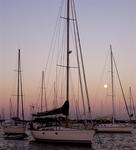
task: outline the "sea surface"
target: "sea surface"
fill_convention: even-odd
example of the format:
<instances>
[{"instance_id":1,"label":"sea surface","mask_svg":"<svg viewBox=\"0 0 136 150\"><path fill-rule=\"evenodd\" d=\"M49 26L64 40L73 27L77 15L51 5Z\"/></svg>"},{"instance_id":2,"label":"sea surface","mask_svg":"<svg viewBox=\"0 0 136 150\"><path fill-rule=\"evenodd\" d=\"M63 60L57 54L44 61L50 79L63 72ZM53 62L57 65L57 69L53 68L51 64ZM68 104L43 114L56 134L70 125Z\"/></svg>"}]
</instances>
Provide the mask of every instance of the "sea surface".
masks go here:
<instances>
[{"instance_id":1,"label":"sea surface","mask_svg":"<svg viewBox=\"0 0 136 150\"><path fill-rule=\"evenodd\" d=\"M51 144L39 143L35 142L29 132L28 133L29 135L30 136L23 140L7 140L3 138L3 134L1 131L0 138L0 150L136 150L136 128L132 133L132 134L96 134L96 136L94 138L92 148L88 147L75 146L63 145L57 145Z\"/></svg>"}]
</instances>

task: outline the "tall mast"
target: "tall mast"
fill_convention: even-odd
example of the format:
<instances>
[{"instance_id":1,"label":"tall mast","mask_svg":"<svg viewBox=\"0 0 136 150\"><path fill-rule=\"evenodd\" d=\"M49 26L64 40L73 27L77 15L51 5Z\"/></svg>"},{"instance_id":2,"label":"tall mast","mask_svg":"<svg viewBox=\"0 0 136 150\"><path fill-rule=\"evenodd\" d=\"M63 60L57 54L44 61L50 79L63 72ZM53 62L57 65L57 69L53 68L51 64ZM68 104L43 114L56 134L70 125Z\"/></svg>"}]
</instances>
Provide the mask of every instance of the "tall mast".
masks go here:
<instances>
[{"instance_id":1,"label":"tall mast","mask_svg":"<svg viewBox=\"0 0 136 150\"><path fill-rule=\"evenodd\" d=\"M115 114L114 101L114 86L113 73L113 58L112 47L110 44L110 48L111 60L111 86L112 90L111 88L112 92L112 110L113 108L112 112L113 110L112 115L113 115L112 118L112 122L114 125L115 121Z\"/></svg>"},{"instance_id":2,"label":"tall mast","mask_svg":"<svg viewBox=\"0 0 136 150\"><path fill-rule=\"evenodd\" d=\"M43 88L44 76L44 71L42 71L42 79L41 92L41 113L43 110L43 90L44 86Z\"/></svg>"},{"instance_id":3,"label":"tall mast","mask_svg":"<svg viewBox=\"0 0 136 150\"><path fill-rule=\"evenodd\" d=\"M66 73L66 100L70 101L69 100L69 53L70 55L69 46L69 26L70 22L69 24L70 18L69 19L70 13L70 0L67 0L67 60Z\"/></svg>"},{"instance_id":4,"label":"tall mast","mask_svg":"<svg viewBox=\"0 0 136 150\"><path fill-rule=\"evenodd\" d=\"M20 90L21 94L20 97L21 95L21 100L22 114L22 118L24 121L24 108L23 95L23 91L22 84L22 80L21 67L21 58L20 61L20 88L21 92Z\"/></svg>"},{"instance_id":5,"label":"tall mast","mask_svg":"<svg viewBox=\"0 0 136 150\"><path fill-rule=\"evenodd\" d=\"M18 65L17 74L17 78L18 82L17 83L17 118L19 118L19 105L20 91L20 74L19 76L20 72L20 48L18 51Z\"/></svg>"},{"instance_id":6,"label":"tall mast","mask_svg":"<svg viewBox=\"0 0 136 150\"><path fill-rule=\"evenodd\" d=\"M43 99L45 99L45 108L47 112L47 106L46 93L45 84L45 80L44 71L42 71L42 78L41 91L41 110L40 110L42 113L43 109Z\"/></svg>"},{"instance_id":7,"label":"tall mast","mask_svg":"<svg viewBox=\"0 0 136 150\"><path fill-rule=\"evenodd\" d=\"M54 81L54 83L54 108L57 108L58 104L57 102L57 98L56 85Z\"/></svg>"},{"instance_id":8,"label":"tall mast","mask_svg":"<svg viewBox=\"0 0 136 150\"><path fill-rule=\"evenodd\" d=\"M18 79L17 84L17 112L16 117L19 118L20 109L19 111L20 107L19 109L20 106L19 104L20 102L20 98L21 98L22 112L22 118L24 121L24 108L23 104L24 106L23 101L23 95L22 82L21 69L21 65L20 52L20 48L18 51L18 60L17 75L17 81Z\"/></svg>"},{"instance_id":9,"label":"tall mast","mask_svg":"<svg viewBox=\"0 0 136 150\"><path fill-rule=\"evenodd\" d=\"M132 113L132 96L131 87L129 87L129 95L130 103L129 105L130 111L129 111L131 115Z\"/></svg>"},{"instance_id":10,"label":"tall mast","mask_svg":"<svg viewBox=\"0 0 136 150\"><path fill-rule=\"evenodd\" d=\"M130 103L129 105L130 111L129 111L131 115L132 111L132 94L131 87L129 87L129 97Z\"/></svg>"},{"instance_id":11,"label":"tall mast","mask_svg":"<svg viewBox=\"0 0 136 150\"><path fill-rule=\"evenodd\" d=\"M10 97L9 101L9 105L10 115L10 120L12 117L12 112L13 114L12 106L12 102Z\"/></svg>"}]
</instances>

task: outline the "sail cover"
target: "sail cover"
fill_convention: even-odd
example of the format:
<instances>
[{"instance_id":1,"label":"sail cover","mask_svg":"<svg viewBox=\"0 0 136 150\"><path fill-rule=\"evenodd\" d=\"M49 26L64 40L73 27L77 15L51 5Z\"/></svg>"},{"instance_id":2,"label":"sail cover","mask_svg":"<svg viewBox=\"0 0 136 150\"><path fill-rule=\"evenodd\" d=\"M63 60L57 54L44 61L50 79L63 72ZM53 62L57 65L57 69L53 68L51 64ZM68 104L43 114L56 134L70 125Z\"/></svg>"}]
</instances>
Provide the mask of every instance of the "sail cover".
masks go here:
<instances>
[{"instance_id":1,"label":"sail cover","mask_svg":"<svg viewBox=\"0 0 136 150\"><path fill-rule=\"evenodd\" d=\"M39 117L42 116L46 116L58 114L62 114L68 116L69 114L69 102L67 99L64 104L63 103L62 107L48 111L42 112L38 112L37 114L33 114L33 116Z\"/></svg>"}]
</instances>

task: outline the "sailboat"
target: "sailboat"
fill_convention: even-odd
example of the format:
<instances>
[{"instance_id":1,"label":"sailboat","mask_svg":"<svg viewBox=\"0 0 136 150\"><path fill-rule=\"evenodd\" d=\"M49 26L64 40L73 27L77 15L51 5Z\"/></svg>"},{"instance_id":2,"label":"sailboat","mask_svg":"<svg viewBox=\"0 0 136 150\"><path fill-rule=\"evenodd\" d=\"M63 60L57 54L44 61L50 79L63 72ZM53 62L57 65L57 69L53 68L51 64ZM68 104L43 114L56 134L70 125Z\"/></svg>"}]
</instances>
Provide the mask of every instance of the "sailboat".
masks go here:
<instances>
[{"instance_id":1,"label":"sailboat","mask_svg":"<svg viewBox=\"0 0 136 150\"><path fill-rule=\"evenodd\" d=\"M39 117L41 120L43 117L50 116L55 116L58 114L60 114L64 116L66 118L62 121L64 122L59 122L59 126L56 122L56 125L48 125L47 121L46 123L45 121L45 126L40 127L40 126L35 125L33 121L32 120L31 127L31 133L35 140L40 141L59 143L76 144L80 144L91 145L92 143L93 138L95 134L95 130L93 129L79 128L73 128L71 127L69 122L69 118L70 96L69 81L70 75L69 71L70 67L70 55L72 51L70 49L70 42L69 35L70 21L72 21L76 22L76 27L77 25L77 21L75 13L75 9L73 7L74 18L71 19L70 16L70 4L74 6L74 0L67 0L67 17L63 17L63 19L66 19L67 33L66 37L67 41L67 45L66 60L66 65L63 67L66 67L66 100L62 106L62 107L57 108L52 110L43 112L39 112L35 114L33 114L33 118L35 117Z\"/></svg>"},{"instance_id":2,"label":"sailboat","mask_svg":"<svg viewBox=\"0 0 136 150\"><path fill-rule=\"evenodd\" d=\"M24 121L24 114L23 97L22 84L21 67L20 50L19 48L18 53L18 61L17 78L17 101L16 116L12 116L12 118L10 115L10 120L6 120L3 126L3 131L5 135L5 138L24 138L26 135L26 125ZM20 116L20 102L21 103L21 107L22 111Z\"/></svg>"},{"instance_id":3,"label":"sailboat","mask_svg":"<svg viewBox=\"0 0 136 150\"><path fill-rule=\"evenodd\" d=\"M131 133L133 129L133 127L131 125L127 124L119 124L115 123L115 107L114 92L114 85L113 70L113 64L114 64L116 69L119 81L119 82L121 89L125 104L128 116L129 116L130 122L131 120L131 115L130 115L126 101L124 92L122 86L119 75L116 64L114 59L112 50L112 46L110 44L110 55L111 61L110 59L111 63L111 89L112 93L111 91L112 95L111 93L112 101L112 124L101 124L96 127L96 131L98 132L109 133Z\"/></svg>"}]
</instances>

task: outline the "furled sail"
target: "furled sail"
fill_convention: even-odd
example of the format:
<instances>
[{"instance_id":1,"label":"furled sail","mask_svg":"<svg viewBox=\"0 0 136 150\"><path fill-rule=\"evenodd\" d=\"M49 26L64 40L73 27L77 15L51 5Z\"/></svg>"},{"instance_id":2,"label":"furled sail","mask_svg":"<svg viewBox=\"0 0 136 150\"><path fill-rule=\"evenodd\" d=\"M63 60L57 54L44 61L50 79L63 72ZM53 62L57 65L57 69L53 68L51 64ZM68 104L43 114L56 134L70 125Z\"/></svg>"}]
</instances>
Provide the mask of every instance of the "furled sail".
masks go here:
<instances>
[{"instance_id":1,"label":"furled sail","mask_svg":"<svg viewBox=\"0 0 136 150\"><path fill-rule=\"evenodd\" d=\"M58 114L62 114L68 116L69 112L69 102L67 99L64 104L63 103L62 107L48 111L42 112L38 112L37 114L33 114L33 116L38 117L42 116L46 116Z\"/></svg>"}]
</instances>

